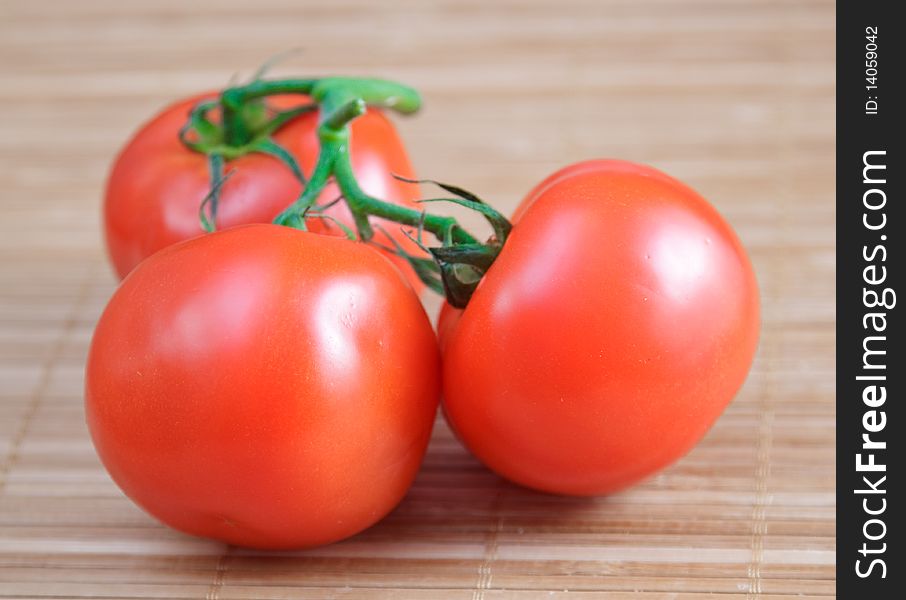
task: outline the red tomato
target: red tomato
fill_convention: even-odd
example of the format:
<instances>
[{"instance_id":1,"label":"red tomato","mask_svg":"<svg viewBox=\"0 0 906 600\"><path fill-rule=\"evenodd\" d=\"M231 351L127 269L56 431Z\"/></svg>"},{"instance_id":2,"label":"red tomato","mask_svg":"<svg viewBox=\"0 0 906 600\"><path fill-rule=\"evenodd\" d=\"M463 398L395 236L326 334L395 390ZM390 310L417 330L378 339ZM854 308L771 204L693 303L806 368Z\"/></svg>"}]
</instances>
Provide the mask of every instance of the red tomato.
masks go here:
<instances>
[{"instance_id":1,"label":"red tomato","mask_svg":"<svg viewBox=\"0 0 906 600\"><path fill-rule=\"evenodd\" d=\"M505 478L542 491L578 495L606 494L631 484L680 458L704 435L744 382L755 352L760 325L756 281L747 255L731 228L705 200L685 185L651 168L615 160L595 160L562 169L533 190L517 210L513 232L464 311L444 309L439 329L443 348L444 411L453 429L480 460Z\"/></svg>"},{"instance_id":2,"label":"red tomato","mask_svg":"<svg viewBox=\"0 0 906 600\"><path fill-rule=\"evenodd\" d=\"M431 432L439 395L439 356L431 325L417 297L387 258L365 244L264 224L233 228L171 246L143 262L122 282L100 319L91 344L86 373L86 415L96 450L115 481L141 508L178 530L239 545L263 548L295 548L329 543L349 536L375 523L400 501L416 474Z\"/></svg>"},{"instance_id":3,"label":"red tomato","mask_svg":"<svg viewBox=\"0 0 906 600\"><path fill-rule=\"evenodd\" d=\"M181 101L168 107L136 133L116 159L108 179L104 207L104 220L108 252L118 275L123 277L145 258L170 244L201 235L199 207L211 187L207 157L184 147L178 137L179 129L185 124L190 109L202 100L213 98L213 93ZM301 186L287 166L275 158L260 154L250 154L226 163L225 169L234 173L223 186L216 221L219 228L252 223L268 223L299 196ZM414 179L414 173L402 143L390 121L379 110L372 109L352 122L351 159L360 184L366 192L384 200L414 207L419 195L418 186L396 181L391 173ZM273 138L294 156L305 173L311 175L319 148L316 132L319 115L314 111L299 117L279 130ZM418 254L418 249L401 233L399 224L384 222L384 228L407 250ZM267 100L274 108L284 109L304 103L302 96L275 96ZM340 229L322 219L309 219L309 228L313 231L343 235ZM327 212L352 228L353 221L344 203L339 203ZM423 286L404 259L394 256L394 260L404 271L416 290ZM317 200L323 204L335 199L340 193L331 183ZM386 237L377 232L376 241L387 242Z\"/></svg>"}]
</instances>

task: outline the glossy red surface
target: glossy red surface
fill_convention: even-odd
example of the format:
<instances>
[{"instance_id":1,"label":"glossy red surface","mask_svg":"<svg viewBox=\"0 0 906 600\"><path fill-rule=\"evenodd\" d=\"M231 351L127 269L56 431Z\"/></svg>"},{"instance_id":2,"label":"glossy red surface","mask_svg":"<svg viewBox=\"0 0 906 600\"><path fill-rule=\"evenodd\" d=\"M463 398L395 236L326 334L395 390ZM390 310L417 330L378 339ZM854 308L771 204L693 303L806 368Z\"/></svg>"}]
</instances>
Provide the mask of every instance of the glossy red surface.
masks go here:
<instances>
[{"instance_id":1,"label":"glossy red surface","mask_svg":"<svg viewBox=\"0 0 906 600\"><path fill-rule=\"evenodd\" d=\"M199 217L199 207L211 186L207 157L186 148L178 139L178 131L185 124L190 109L200 101L213 97L209 93L172 104L140 129L120 152L109 175L104 202L104 224L108 252L117 274L122 278L143 259L171 244L203 234ZM268 223L297 198L302 188L286 165L273 157L261 154L250 154L227 162L225 169L233 173L222 188L216 223L220 229L250 223ZM420 196L418 186L393 179L392 173L410 178L415 176L401 140L389 120L378 110L371 109L352 123L350 152L354 171L363 190L381 199L409 206ZM274 136L275 141L292 153L305 173L310 174L317 159L318 147L316 132L318 117L316 112L302 115L279 130ZM309 219L309 228L313 231L342 236L340 228L321 219ZM275 108L287 108L305 102L301 96L273 96L267 100ZM394 223L384 223L385 229L410 252L419 252ZM351 228L354 224L344 203L339 203L327 212ZM393 257L414 287L421 290L422 285L404 259ZM327 203L340 196L337 187L331 183L318 199L318 203ZM388 242L379 231L375 240Z\"/></svg>"},{"instance_id":2,"label":"glossy red surface","mask_svg":"<svg viewBox=\"0 0 906 600\"><path fill-rule=\"evenodd\" d=\"M544 491L582 495L606 493L625 487L678 459L700 439L732 399L746 377L756 349L759 326L758 292L752 267L736 235L710 204L685 185L651 168L615 160L600 160L577 164L553 175L531 192L516 212L515 227L503 250L461 316L446 307L439 324L443 347L444 409L449 422L470 450L494 471L518 483Z\"/></svg>"},{"instance_id":3,"label":"glossy red surface","mask_svg":"<svg viewBox=\"0 0 906 600\"><path fill-rule=\"evenodd\" d=\"M220 232L168 247L141 264L125 279L103 312L92 341L86 371L86 416L93 440L104 465L124 492L152 515L179 530L240 545L267 548L294 548L323 544L350 536L380 519L400 501L414 478L430 436L439 396L439 359L434 333L420 302L401 275L382 254L363 244L272 225L250 225Z\"/></svg>"}]
</instances>

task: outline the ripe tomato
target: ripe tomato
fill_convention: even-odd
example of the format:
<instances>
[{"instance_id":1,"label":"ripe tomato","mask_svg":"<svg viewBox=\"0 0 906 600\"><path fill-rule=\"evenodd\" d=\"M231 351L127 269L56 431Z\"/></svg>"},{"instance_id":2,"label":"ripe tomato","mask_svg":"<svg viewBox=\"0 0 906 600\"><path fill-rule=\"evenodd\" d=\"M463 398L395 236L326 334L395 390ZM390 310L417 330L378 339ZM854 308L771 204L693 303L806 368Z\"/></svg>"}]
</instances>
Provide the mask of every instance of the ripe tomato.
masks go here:
<instances>
[{"instance_id":1,"label":"ripe tomato","mask_svg":"<svg viewBox=\"0 0 906 600\"><path fill-rule=\"evenodd\" d=\"M562 169L533 190L516 211L514 230L463 312L444 308L438 330L442 333L444 410L453 429L480 460L505 478L542 491L579 495L606 494L635 482L681 457L704 435L741 386L750 367L757 343L760 316L756 281L747 255L731 228L705 200L685 185L651 168L615 160L595 160Z\"/></svg>"},{"instance_id":2,"label":"ripe tomato","mask_svg":"<svg viewBox=\"0 0 906 600\"><path fill-rule=\"evenodd\" d=\"M203 100L215 98L213 93L180 101L170 106L141 128L121 151L108 177L104 207L104 225L108 252L117 274L122 278L146 257L173 243L202 235L198 208L211 187L207 157L184 147L177 136L191 108ZM234 173L222 188L216 222L219 228L251 223L268 223L299 196L301 186L287 166L274 157L260 154L249 154L225 164ZM366 192L384 200L415 208L419 187L394 180L392 173L411 178L415 176L403 145L390 121L377 109L370 110L352 123L351 158L359 183ZM294 156L305 173L310 174L316 161L319 147L316 135L318 116L314 111L298 117L280 129L273 138ZM301 96L273 96L267 100L275 109L285 109L305 102ZM408 251L418 253L417 247L401 233L398 224L385 223L385 229ZM311 218L308 227L313 231L342 235L342 231L321 219ZM327 212L352 228L353 222L345 203L338 203ZM404 259L393 256L417 291L423 287ZM330 184L317 200L325 205L339 195L336 185ZM376 232L376 242L388 242L381 232Z\"/></svg>"},{"instance_id":3,"label":"ripe tomato","mask_svg":"<svg viewBox=\"0 0 906 600\"><path fill-rule=\"evenodd\" d=\"M439 358L432 327L416 295L384 255L363 244L261 223L230 229L168 247L145 261L124 280L103 313L92 340L86 371L86 415L96 450L112 477L127 495L153 516L181 531L244 546L264 548L293 548L324 544L350 536L378 521L400 501L414 478L429 439L439 397Z\"/></svg>"}]
</instances>

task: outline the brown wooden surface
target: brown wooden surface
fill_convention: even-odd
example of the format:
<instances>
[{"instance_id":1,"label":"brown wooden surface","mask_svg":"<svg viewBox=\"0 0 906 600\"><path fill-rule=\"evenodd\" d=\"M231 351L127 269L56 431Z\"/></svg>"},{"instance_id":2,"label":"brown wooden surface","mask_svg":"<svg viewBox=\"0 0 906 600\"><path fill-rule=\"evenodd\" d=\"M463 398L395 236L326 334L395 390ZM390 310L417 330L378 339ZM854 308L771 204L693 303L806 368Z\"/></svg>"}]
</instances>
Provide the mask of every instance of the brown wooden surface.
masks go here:
<instances>
[{"instance_id":1,"label":"brown wooden surface","mask_svg":"<svg viewBox=\"0 0 906 600\"><path fill-rule=\"evenodd\" d=\"M810 598L834 595L834 149L834 5L825 0L553 1L372 1L220 0L215 2L96 0L52 2L0 2L0 548L0 597L245 598L679 598ZM763 291L764 334L756 364L743 391L703 442L677 465L630 491L591 501L542 496L506 484L476 464L440 424L421 473L406 501L384 522L346 542L308 552L262 555L180 535L156 523L124 498L98 463L83 425L82 364L93 325L114 286L99 237L99 200L110 159L134 127L171 99L223 84L236 72L247 76L263 58L294 46L304 50L276 73L377 75L402 80L423 90L427 108L415 119L397 120L420 173L469 187L509 211L530 187L557 167L583 158L613 155L655 165L695 186L723 212L751 251Z\"/></svg>"}]
</instances>

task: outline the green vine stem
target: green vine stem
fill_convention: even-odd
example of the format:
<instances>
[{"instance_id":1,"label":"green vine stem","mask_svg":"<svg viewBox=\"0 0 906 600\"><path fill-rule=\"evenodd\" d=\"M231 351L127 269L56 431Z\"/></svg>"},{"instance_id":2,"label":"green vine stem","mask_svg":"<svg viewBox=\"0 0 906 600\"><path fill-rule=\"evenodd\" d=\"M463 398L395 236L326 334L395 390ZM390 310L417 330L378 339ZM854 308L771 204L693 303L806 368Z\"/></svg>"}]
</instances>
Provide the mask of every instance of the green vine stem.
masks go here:
<instances>
[{"instance_id":1,"label":"green vine stem","mask_svg":"<svg viewBox=\"0 0 906 600\"><path fill-rule=\"evenodd\" d=\"M365 113L368 106L392 109L406 115L419 110L421 100L417 91L407 86L386 80L330 77L319 79L256 80L246 85L228 88L221 93L219 102L208 101L197 106L180 135L184 143L193 150L207 154L212 167L212 189L200 212L205 229L212 230L219 190L223 180L223 162L249 152L265 152L283 160L305 185L299 198L276 217L273 223L305 230L305 217L323 216L316 201L331 180L335 181L354 220L357 237L366 243L374 238L374 229L370 216L392 221L417 230L419 244L432 255L431 259L409 255L397 246L395 251L406 257L420 277L433 289L442 290L453 305L463 307L502 247L511 226L501 214L475 196L455 186L436 184L456 197L432 199L453 202L480 212L494 228L494 236L483 244L453 218L390 203L367 194L360 186L352 168L349 146L351 121ZM316 164L306 180L294 158L271 139L271 134L291 119L316 108L319 112L318 138L320 147ZM262 119L262 99L275 94L298 94L306 97L307 104ZM423 231L432 234L440 243L439 247L426 248L421 243ZM219 105L222 117L219 125L208 118L209 111Z\"/></svg>"}]
</instances>

